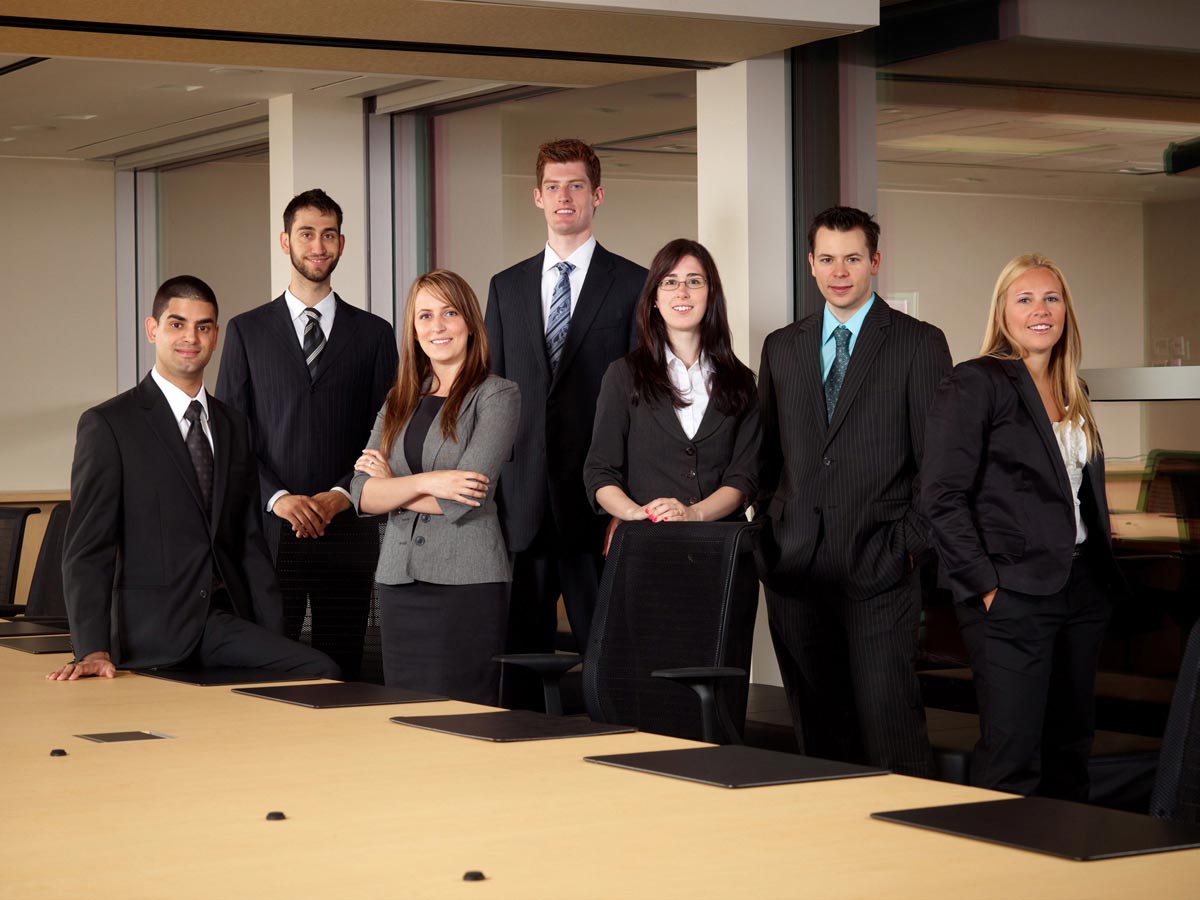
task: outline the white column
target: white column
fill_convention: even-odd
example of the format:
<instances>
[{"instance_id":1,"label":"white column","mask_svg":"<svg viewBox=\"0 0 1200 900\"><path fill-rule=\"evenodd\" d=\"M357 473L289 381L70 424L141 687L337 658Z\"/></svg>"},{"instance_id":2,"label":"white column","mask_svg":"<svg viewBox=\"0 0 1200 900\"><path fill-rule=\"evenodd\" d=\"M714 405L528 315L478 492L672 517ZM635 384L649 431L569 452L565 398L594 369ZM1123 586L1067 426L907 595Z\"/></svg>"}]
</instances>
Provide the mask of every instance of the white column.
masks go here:
<instances>
[{"instance_id":1,"label":"white column","mask_svg":"<svg viewBox=\"0 0 1200 900\"><path fill-rule=\"evenodd\" d=\"M276 97L269 100L269 115L272 288L277 294L287 287L291 272L290 260L279 250L278 234L282 231L282 213L293 196L311 188L322 188L342 207L344 215L342 231L346 238L346 249L333 277L333 285L344 301L368 309L369 289L366 123L361 99L334 99L292 94Z\"/></svg>"},{"instance_id":2,"label":"white column","mask_svg":"<svg viewBox=\"0 0 1200 900\"><path fill-rule=\"evenodd\" d=\"M791 123L788 65L783 53L697 73L698 185L698 239L710 250L719 268L727 300L730 323L737 355L757 371L762 343L767 334L792 320L792 234ZM765 604L760 600L755 632L751 677L754 682L781 684L768 630Z\"/></svg>"}]
</instances>

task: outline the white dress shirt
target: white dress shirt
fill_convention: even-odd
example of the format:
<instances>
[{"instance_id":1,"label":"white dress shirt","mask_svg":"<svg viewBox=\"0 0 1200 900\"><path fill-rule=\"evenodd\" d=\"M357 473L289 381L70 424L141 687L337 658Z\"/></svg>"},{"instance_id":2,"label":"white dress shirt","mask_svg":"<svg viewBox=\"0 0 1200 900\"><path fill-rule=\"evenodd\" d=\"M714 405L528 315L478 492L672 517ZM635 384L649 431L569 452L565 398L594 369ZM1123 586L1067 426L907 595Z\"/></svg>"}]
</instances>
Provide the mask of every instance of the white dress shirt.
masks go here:
<instances>
[{"instance_id":1,"label":"white dress shirt","mask_svg":"<svg viewBox=\"0 0 1200 900\"><path fill-rule=\"evenodd\" d=\"M1059 422L1051 422L1052 427L1068 476L1073 496L1076 527L1076 544L1082 544L1087 538L1088 532L1082 518L1079 494L1083 479L1083 470L1087 460L1087 443L1081 420L1077 418L1072 419L1068 417Z\"/></svg>"},{"instance_id":2,"label":"white dress shirt","mask_svg":"<svg viewBox=\"0 0 1200 900\"><path fill-rule=\"evenodd\" d=\"M285 290L284 297L296 331L299 344L303 347L304 333L309 319L303 313L308 307L288 290ZM331 289L328 295L313 307L320 313L319 323L326 341L329 340L336 311L335 293Z\"/></svg>"},{"instance_id":3,"label":"white dress shirt","mask_svg":"<svg viewBox=\"0 0 1200 900\"><path fill-rule=\"evenodd\" d=\"M184 416L193 399L198 400L202 408L200 422L203 432L207 438L215 456L215 446L213 442L206 392L202 385L196 397L191 396L162 376L154 366L151 371L151 375L155 382L163 393L185 441L191 426Z\"/></svg>"},{"instance_id":4,"label":"white dress shirt","mask_svg":"<svg viewBox=\"0 0 1200 900\"><path fill-rule=\"evenodd\" d=\"M703 353L691 367L687 367L672 351L669 345L664 348L668 375L671 382L689 405L674 410L686 437L693 439L698 430L709 403L712 367L708 359Z\"/></svg>"},{"instance_id":5,"label":"white dress shirt","mask_svg":"<svg viewBox=\"0 0 1200 900\"><path fill-rule=\"evenodd\" d=\"M576 267L568 276L571 289L570 310L573 315L596 245L596 239L592 236L563 261L547 243L544 251L541 290L543 325L547 322L554 291L560 276L556 266L561 261L572 263Z\"/></svg>"}]
</instances>

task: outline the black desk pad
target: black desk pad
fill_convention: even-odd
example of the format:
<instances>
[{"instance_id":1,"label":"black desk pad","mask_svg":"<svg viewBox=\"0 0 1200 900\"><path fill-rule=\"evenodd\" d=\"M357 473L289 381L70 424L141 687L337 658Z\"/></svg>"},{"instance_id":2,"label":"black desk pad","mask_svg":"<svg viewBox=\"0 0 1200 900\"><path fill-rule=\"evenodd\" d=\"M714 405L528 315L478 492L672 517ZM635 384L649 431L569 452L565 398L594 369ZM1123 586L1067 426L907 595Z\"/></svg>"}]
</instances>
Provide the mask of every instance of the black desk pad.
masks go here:
<instances>
[{"instance_id":1,"label":"black desk pad","mask_svg":"<svg viewBox=\"0 0 1200 900\"><path fill-rule=\"evenodd\" d=\"M872 818L929 829L940 832L1081 861L1111 858L1200 847L1200 826L1173 823L1143 815L1054 799L1032 797L872 813Z\"/></svg>"},{"instance_id":2,"label":"black desk pad","mask_svg":"<svg viewBox=\"0 0 1200 900\"><path fill-rule=\"evenodd\" d=\"M101 743L114 743L166 739L171 739L172 736L155 732L145 731L127 731L123 732L117 732L82 734L75 735L75 737Z\"/></svg>"},{"instance_id":3,"label":"black desk pad","mask_svg":"<svg viewBox=\"0 0 1200 900\"><path fill-rule=\"evenodd\" d=\"M497 712L433 716L391 716L391 722L471 738L499 742L542 740L636 732L634 727L594 722L584 717L560 717L524 710L510 710Z\"/></svg>"},{"instance_id":4,"label":"black desk pad","mask_svg":"<svg viewBox=\"0 0 1200 900\"><path fill-rule=\"evenodd\" d=\"M247 688L234 688L232 692L316 709L354 707L436 701L445 701L447 697L430 693L361 682L333 682L328 683Z\"/></svg>"},{"instance_id":5,"label":"black desk pad","mask_svg":"<svg viewBox=\"0 0 1200 900\"><path fill-rule=\"evenodd\" d=\"M69 628L38 622L25 621L18 619L13 620L5 619L0 619L0 637L7 637L29 635L63 635L69 633Z\"/></svg>"},{"instance_id":6,"label":"black desk pad","mask_svg":"<svg viewBox=\"0 0 1200 900\"><path fill-rule=\"evenodd\" d=\"M727 788L741 788L860 777L889 774L888 770L738 745L727 745L584 757L586 761Z\"/></svg>"},{"instance_id":7,"label":"black desk pad","mask_svg":"<svg viewBox=\"0 0 1200 900\"><path fill-rule=\"evenodd\" d=\"M46 654L69 653L73 652L69 635L51 635L53 636L8 638L0 639L0 646L35 654Z\"/></svg>"},{"instance_id":8,"label":"black desk pad","mask_svg":"<svg viewBox=\"0 0 1200 900\"><path fill-rule=\"evenodd\" d=\"M132 670L135 674L200 686L225 686L241 684L259 684L294 681L313 681L314 676L265 669L230 667L213 667L205 669L180 669L170 668L138 669Z\"/></svg>"}]
</instances>

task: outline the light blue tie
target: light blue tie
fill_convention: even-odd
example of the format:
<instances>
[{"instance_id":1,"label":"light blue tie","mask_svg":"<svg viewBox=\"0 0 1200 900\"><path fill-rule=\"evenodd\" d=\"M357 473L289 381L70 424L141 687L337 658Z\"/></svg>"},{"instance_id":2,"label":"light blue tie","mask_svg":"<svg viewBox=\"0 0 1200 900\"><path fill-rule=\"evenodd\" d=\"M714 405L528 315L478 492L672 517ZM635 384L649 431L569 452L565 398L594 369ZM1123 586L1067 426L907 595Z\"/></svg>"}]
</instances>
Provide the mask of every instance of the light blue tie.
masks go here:
<instances>
[{"instance_id":1,"label":"light blue tie","mask_svg":"<svg viewBox=\"0 0 1200 900\"><path fill-rule=\"evenodd\" d=\"M552 373L556 372L561 358L569 326L571 293L569 276L576 266L564 261L556 264L559 276L552 295L546 326L545 338Z\"/></svg>"},{"instance_id":2,"label":"light blue tie","mask_svg":"<svg viewBox=\"0 0 1200 900\"><path fill-rule=\"evenodd\" d=\"M835 410L839 394L842 387L850 356L849 348L851 333L844 325L839 325L833 332L836 350L834 359L824 385L827 413L827 420L831 421Z\"/></svg>"}]
</instances>

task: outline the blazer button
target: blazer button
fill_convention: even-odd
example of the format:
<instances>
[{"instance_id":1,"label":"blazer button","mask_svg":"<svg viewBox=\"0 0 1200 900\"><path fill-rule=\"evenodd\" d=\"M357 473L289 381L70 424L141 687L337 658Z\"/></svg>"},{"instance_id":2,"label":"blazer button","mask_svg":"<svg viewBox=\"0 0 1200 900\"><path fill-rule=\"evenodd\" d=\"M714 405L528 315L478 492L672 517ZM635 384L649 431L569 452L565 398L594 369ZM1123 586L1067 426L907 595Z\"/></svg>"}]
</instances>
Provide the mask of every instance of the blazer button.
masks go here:
<instances>
[{"instance_id":1,"label":"blazer button","mask_svg":"<svg viewBox=\"0 0 1200 900\"><path fill-rule=\"evenodd\" d=\"M699 502L699 498L695 497L696 496L692 496L687 499L688 505L693 505Z\"/></svg>"},{"instance_id":2,"label":"blazer button","mask_svg":"<svg viewBox=\"0 0 1200 900\"><path fill-rule=\"evenodd\" d=\"M430 522L431 518L431 514L421 514L420 519L422 522L426 523Z\"/></svg>"},{"instance_id":3,"label":"blazer button","mask_svg":"<svg viewBox=\"0 0 1200 900\"><path fill-rule=\"evenodd\" d=\"M694 456L696 452L694 446L688 446L685 450L686 455L690 456Z\"/></svg>"},{"instance_id":4,"label":"blazer button","mask_svg":"<svg viewBox=\"0 0 1200 900\"><path fill-rule=\"evenodd\" d=\"M201 598L203 599L208 597L208 591L205 589L201 589L200 594Z\"/></svg>"},{"instance_id":5,"label":"blazer button","mask_svg":"<svg viewBox=\"0 0 1200 900\"><path fill-rule=\"evenodd\" d=\"M419 546L425 544L425 540L424 536L419 535L414 538L414 543Z\"/></svg>"},{"instance_id":6,"label":"blazer button","mask_svg":"<svg viewBox=\"0 0 1200 900\"><path fill-rule=\"evenodd\" d=\"M696 471L693 469L686 472L686 477L690 479L695 479L697 475Z\"/></svg>"},{"instance_id":7,"label":"blazer button","mask_svg":"<svg viewBox=\"0 0 1200 900\"><path fill-rule=\"evenodd\" d=\"M829 457L824 457L822 460L823 465L827 467L831 465L832 461Z\"/></svg>"}]
</instances>

